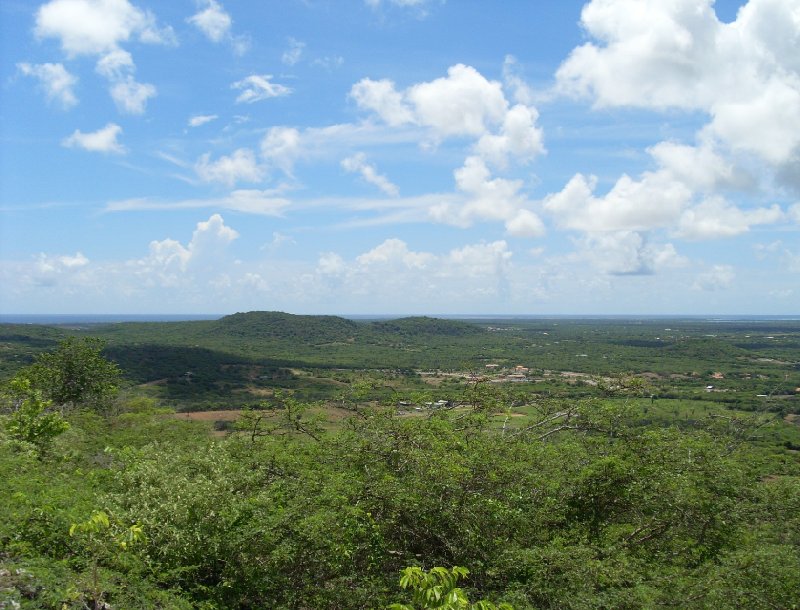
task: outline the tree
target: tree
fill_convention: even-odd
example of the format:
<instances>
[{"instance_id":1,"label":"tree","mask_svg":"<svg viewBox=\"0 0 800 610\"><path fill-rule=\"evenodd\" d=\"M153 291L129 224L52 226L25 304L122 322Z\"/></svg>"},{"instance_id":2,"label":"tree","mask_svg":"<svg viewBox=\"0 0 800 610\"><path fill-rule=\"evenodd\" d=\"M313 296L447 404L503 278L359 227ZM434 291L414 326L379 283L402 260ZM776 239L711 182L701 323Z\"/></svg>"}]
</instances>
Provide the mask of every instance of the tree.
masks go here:
<instances>
[{"instance_id":1,"label":"tree","mask_svg":"<svg viewBox=\"0 0 800 610\"><path fill-rule=\"evenodd\" d=\"M116 396L121 375L121 371L117 364L108 360L101 354L104 344L101 340L90 338L80 338L70 337L60 342L56 351L41 354L34 363L19 373L19 377L29 380L32 388L41 391L44 397L60 407L70 407L85 405L100 411L106 410L111 400Z\"/></svg>"},{"instance_id":2,"label":"tree","mask_svg":"<svg viewBox=\"0 0 800 610\"><path fill-rule=\"evenodd\" d=\"M62 417L60 413L50 410L52 402L44 399L41 392L32 388L29 379L13 379L10 384L7 397L12 406L13 411L6 423L6 429L10 436L16 440L29 443L35 446L40 455L44 453L47 447L55 437L66 431L70 426Z\"/></svg>"},{"instance_id":3,"label":"tree","mask_svg":"<svg viewBox=\"0 0 800 610\"><path fill-rule=\"evenodd\" d=\"M465 568L456 566L449 570L442 567L434 567L428 573L416 566L403 569L399 585L404 589L411 589L413 600L411 605L401 604L393 604L389 606L390 610L423 610L427 609L448 610L513 610L512 606L505 604L496 605L482 600L474 603L470 603L465 592L461 588L456 586L460 578L466 578L470 572Z\"/></svg>"}]
</instances>

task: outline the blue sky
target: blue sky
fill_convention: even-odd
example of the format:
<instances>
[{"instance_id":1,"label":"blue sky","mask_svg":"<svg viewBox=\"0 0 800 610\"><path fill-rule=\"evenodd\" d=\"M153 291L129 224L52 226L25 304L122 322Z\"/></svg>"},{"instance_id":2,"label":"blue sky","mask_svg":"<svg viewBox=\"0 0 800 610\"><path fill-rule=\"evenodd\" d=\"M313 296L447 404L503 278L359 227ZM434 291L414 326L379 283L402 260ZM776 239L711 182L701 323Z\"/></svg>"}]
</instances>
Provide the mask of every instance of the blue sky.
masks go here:
<instances>
[{"instance_id":1,"label":"blue sky","mask_svg":"<svg viewBox=\"0 0 800 610\"><path fill-rule=\"evenodd\" d=\"M0 4L0 313L225 313L257 309L340 314L798 314L800 303L800 0L611 0L490 3L466 0L278 0L271 2L192 0L52 0L44 3L8 0Z\"/></svg>"}]
</instances>

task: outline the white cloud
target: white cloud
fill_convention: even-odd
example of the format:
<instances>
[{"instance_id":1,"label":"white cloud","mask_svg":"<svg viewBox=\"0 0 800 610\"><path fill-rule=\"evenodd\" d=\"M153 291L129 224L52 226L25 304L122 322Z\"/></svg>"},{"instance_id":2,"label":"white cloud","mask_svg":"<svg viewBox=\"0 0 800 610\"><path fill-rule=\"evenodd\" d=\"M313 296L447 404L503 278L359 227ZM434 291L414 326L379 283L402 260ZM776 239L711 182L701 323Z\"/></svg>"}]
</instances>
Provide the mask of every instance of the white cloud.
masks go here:
<instances>
[{"instance_id":1,"label":"white cloud","mask_svg":"<svg viewBox=\"0 0 800 610\"><path fill-rule=\"evenodd\" d=\"M294 163L303 152L300 133L296 128L282 127L272 127L265 135L261 142L260 148L261 156L269 163L279 168L287 175L292 176Z\"/></svg>"},{"instance_id":2,"label":"white cloud","mask_svg":"<svg viewBox=\"0 0 800 610\"><path fill-rule=\"evenodd\" d=\"M151 285L170 287L176 287L186 282L208 280L220 269L224 267L226 259L225 253L228 246L239 237L239 233L226 225L221 215L213 214L208 220L198 222L189 243L185 246L178 241L170 238L152 241L149 245L148 255L144 258L129 262L127 266L144 282ZM197 278L195 274L203 274Z\"/></svg>"},{"instance_id":3,"label":"white cloud","mask_svg":"<svg viewBox=\"0 0 800 610\"><path fill-rule=\"evenodd\" d=\"M459 248L450 251L445 258L444 273L449 274L467 275L472 277L483 276L499 276L503 274L503 266L514 256L508 249L508 244L502 240L493 242L470 245Z\"/></svg>"},{"instance_id":4,"label":"white cloud","mask_svg":"<svg viewBox=\"0 0 800 610\"><path fill-rule=\"evenodd\" d=\"M542 129L535 124L539 115L537 109L527 103L508 104L501 82L488 80L473 67L461 64L449 67L446 77L415 84L402 91L397 90L394 83L388 79L376 80L365 78L353 85L349 95L361 109L373 112L390 127L414 125L427 129L427 138L421 142L423 146L437 145L441 140L448 138L472 138L476 140L473 152L498 168L506 169L510 160L524 163L545 152ZM517 100L523 100L521 78L512 84Z\"/></svg>"},{"instance_id":5,"label":"white cloud","mask_svg":"<svg viewBox=\"0 0 800 610\"><path fill-rule=\"evenodd\" d=\"M532 211L525 209L520 209L517 213L507 220L505 224L506 229L510 235L517 237L540 237L544 235L546 231L542 220Z\"/></svg>"},{"instance_id":6,"label":"white cloud","mask_svg":"<svg viewBox=\"0 0 800 610\"><path fill-rule=\"evenodd\" d=\"M529 106L533 105L535 97L534 92L519 74L519 70L517 61L515 57L511 55L507 55L504 60L503 67L503 76L505 88L512 92L514 100L519 104Z\"/></svg>"},{"instance_id":7,"label":"white cloud","mask_svg":"<svg viewBox=\"0 0 800 610\"><path fill-rule=\"evenodd\" d=\"M26 282L36 288L58 288L60 292L71 292L69 285L82 284L86 283L88 267L90 263L89 259L80 252L77 252L73 255L48 255L44 253L40 253L35 257L35 261L26 274Z\"/></svg>"},{"instance_id":8,"label":"white cloud","mask_svg":"<svg viewBox=\"0 0 800 610\"><path fill-rule=\"evenodd\" d=\"M706 291L713 291L724 290L732 285L736 276L733 267L726 265L714 265L711 269L698 275L692 285L693 290Z\"/></svg>"},{"instance_id":9,"label":"white cloud","mask_svg":"<svg viewBox=\"0 0 800 610\"><path fill-rule=\"evenodd\" d=\"M83 267L89 264L90 260L79 251L74 255L48 256L43 253L39 255L37 262L40 271L44 273L56 272Z\"/></svg>"},{"instance_id":10,"label":"white cloud","mask_svg":"<svg viewBox=\"0 0 800 610\"><path fill-rule=\"evenodd\" d=\"M269 82L273 75L251 75L243 79L232 84L231 88L242 91L236 99L236 103L252 103L271 98L289 95L292 91L292 89L281 84Z\"/></svg>"},{"instance_id":11,"label":"white cloud","mask_svg":"<svg viewBox=\"0 0 800 610\"><path fill-rule=\"evenodd\" d=\"M360 108L373 111L390 126L398 126L414 122L415 118L411 110L405 102L401 93L396 90L393 82L387 79L375 81L366 77L351 87L350 95Z\"/></svg>"},{"instance_id":12,"label":"white cloud","mask_svg":"<svg viewBox=\"0 0 800 610\"><path fill-rule=\"evenodd\" d=\"M582 10L581 23L594 40L575 49L557 72L558 91L591 96L597 106L634 106L659 109L674 108L706 111L711 118L706 130L733 149L753 153L772 165L788 161L800 144L800 64L795 53L800 22L797 1L751 0L741 8L734 23L720 23L713 10L713 0L642 1L636 0L593 0Z\"/></svg>"},{"instance_id":13,"label":"white cloud","mask_svg":"<svg viewBox=\"0 0 800 610\"><path fill-rule=\"evenodd\" d=\"M511 270L511 254L505 241L464 245L439 254L411 249L405 241L390 237L375 247L357 256L351 261L347 261L338 254L329 252L320 256L315 275L321 282L305 285L306 290L314 290L328 298L347 299L369 297L371 305L381 307L388 311L409 311L422 309L429 312L447 304L451 309L455 303L472 311L478 303L496 303L498 297L505 298L511 296L508 275Z\"/></svg>"},{"instance_id":14,"label":"white cloud","mask_svg":"<svg viewBox=\"0 0 800 610\"><path fill-rule=\"evenodd\" d=\"M763 224L772 224L780 221L785 216L779 206L775 205L768 208L760 208L743 210L729 204L721 198L716 197L708 199L695 207L687 210L682 214L676 234L680 237L691 240L702 240L735 236L748 231L752 225Z\"/></svg>"},{"instance_id":15,"label":"white cloud","mask_svg":"<svg viewBox=\"0 0 800 610\"><path fill-rule=\"evenodd\" d=\"M747 188L752 185L753 179L743 170L724 158L706 141L697 146L691 146L665 140L646 150L660 166L669 172L671 177L693 190L710 192L719 187L732 187Z\"/></svg>"},{"instance_id":16,"label":"white cloud","mask_svg":"<svg viewBox=\"0 0 800 610\"><path fill-rule=\"evenodd\" d=\"M111 96L120 111L129 114L140 114L144 113L148 99L156 95L156 88L150 84L136 82L132 76L128 75L124 80L121 80L113 84L110 89Z\"/></svg>"},{"instance_id":17,"label":"white cloud","mask_svg":"<svg viewBox=\"0 0 800 610\"><path fill-rule=\"evenodd\" d=\"M507 233L520 237L536 237L544 234L545 228L538 216L527 207L531 204L520 192L523 185L522 181L491 177L491 173L483 160L477 156L470 156L465 161L464 166L456 170L454 174L457 188L464 197L461 201L443 201L432 206L429 211L430 217L436 221L463 227L470 226L475 220L496 221L504 222Z\"/></svg>"},{"instance_id":18,"label":"white cloud","mask_svg":"<svg viewBox=\"0 0 800 610\"><path fill-rule=\"evenodd\" d=\"M122 49L114 49L101 57L96 64L96 70L98 73L112 81L122 80L136 69L132 57L130 53Z\"/></svg>"},{"instance_id":19,"label":"white cloud","mask_svg":"<svg viewBox=\"0 0 800 610\"><path fill-rule=\"evenodd\" d=\"M229 42L237 55L242 55L247 52L250 45L249 38L244 36L234 36L232 32L233 21L230 15L224 8L221 3L215 0L197 0L199 11L185 21L193 25L205 35L213 43Z\"/></svg>"},{"instance_id":20,"label":"white cloud","mask_svg":"<svg viewBox=\"0 0 800 610\"><path fill-rule=\"evenodd\" d=\"M238 181L253 182L260 182L264 176L264 170L258 165L255 155L252 150L245 148L239 148L230 156L223 156L215 161L211 161L209 153L202 155L195 166L196 173L204 182L218 182L232 186Z\"/></svg>"},{"instance_id":21,"label":"white cloud","mask_svg":"<svg viewBox=\"0 0 800 610\"><path fill-rule=\"evenodd\" d=\"M640 233L633 231L614 231L589 234L577 240L578 252L574 262L584 262L601 272L613 275L649 275L667 268L680 267L688 264L687 259L679 255L671 243L663 244L649 243Z\"/></svg>"},{"instance_id":22,"label":"white cloud","mask_svg":"<svg viewBox=\"0 0 800 610\"><path fill-rule=\"evenodd\" d=\"M431 254L427 253L413 252L409 250L407 244L401 240L396 238L387 239L387 240L373 249L358 256L356 260L360 265L367 266L379 265L388 266L393 266L398 265L404 267L418 269L424 269L436 258Z\"/></svg>"},{"instance_id":23,"label":"white cloud","mask_svg":"<svg viewBox=\"0 0 800 610\"><path fill-rule=\"evenodd\" d=\"M501 168L505 168L508 163L508 158L511 154L517 160L528 161L545 152L543 141L543 131L534 125L539 115L535 108L518 104L510 109L506 114L498 134L484 134L477 143L476 150L481 156Z\"/></svg>"},{"instance_id":24,"label":"white cloud","mask_svg":"<svg viewBox=\"0 0 800 610\"><path fill-rule=\"evenodd\" d=\"M500 123L504 118L508 107L499 82L487 80L476 70L470 66L458 64L448 69L448 76L433 81L412 86L405 94L415 109L417 119L421 124L429 126L443 136L465 135L472 136L482 136L490 125Z\"/></svg>"},{"instance_id":25,"label":"white cloud","mask_svg":"<svg viewBox=\"0 0 800 610\"><path fill-rule=\"evenodd\" d=\"M396 91L393 81L362 79L351 88L351 96L361 108L373 111L389 125L398 126L407 123L414 123L431 128L438 137L459 136L479 137L485 134L491 126L502 124L508 105L499 82L486 80L474 67L458 64L448 68L448 76L414 85L402 92Z\"/></svg>"},{"instance_id":26,"label":"white cloud","mask_svg":"<svg viewBox=\"0 0 800 610\"><path fill-rule=\"evenodd\" d=\"M102 55L116 50L120 44L126 42L135 37L140 41L146 43L173 43L175 38L171 28L160 28L157 24L155 18L150 12L141 10L126 0L52 0L37 9L35 31L37 37L58 39L64 52L70 57L81 55Z\"/></svg>"},{"instance_id":27,"label":"white cloud","mask_svg":"<svg viewBox=\"0 0 800 610\"><path fill-rule=\"evenodd\" d=\"M69 148L76 147L93 152L114 153L121 154L125 152L125 148L117 141L118 136L122 133L122 129L118 124L110 123L104 127L94 132L84 133L79 130L75 130L73 134L62 141L62 145Z\"/></svg>"},{"instance_id":28,"label":"white cloud","mask_svg":"<svg viewBox=\"0 0 800 610\"><path fill-rule=\"evenodd\" d=\"M144 43L172 44L176 40L171 28L160 28L151 12L141 10L126 0L52 0L39 8L36 15L35 34L41 38L58 38L65 53L70 59L80 55L99 56L95 70L110 81L110 93L119 110L124 113L139 114L144 112L147 100L157 94L154 85L140 83L134 80L135 65L131 54L120 46L134 38Z\"/></svg>"},{"instance_id":29,"label":"white cloud","mask_svg":"<svg viewBox=\"0 0 800 610\"><path fill-rule=\"evenodd\" d=\"M343 258L339 254L331 252L320 254L317 265L317 272L326 276L335 276L342 275L346 270L346 264Z\"/></svg>"},{"instance_id":30,"label":"white cloud","mask_svg":"<svg viewBox=\"0 0 800 610\"><path fill-rule=\"evenodd\" d=\"M48 63L40 64L20 63L16 65L22 74L36 78L44 90L48 100L59 102L66 110L78 104L78 100L74 92L74 88L79 79L73 75L60 63Z\"/></svg>"},{"instance_id":31,"label":"white cloud","mask_svg":"<svg viewBox=\"0 0 800 610\"><path fill-rule=\"evenodd\" d=\"M304 42L297 40L293 37L289 37L288 42L289 47L283 54L281 59L282 63L291 66L297 64L300 60L306 46Z\"/></svg>"},{"instance_id":32,"label":"white cloud","mask_svg":"<svg viewBox=\"0 0 800 610\"><path fill-rule=\"evenodd\" d=\"M213 42L220 42L226 39L230 34L232 24L232 20L230 16L224 9L220 3L213 0L204 0L200 5L205 7L186 20L205 34L207 38Z\"/></svg>"},{"instance_id":33,"label":"white cloud","mask_svg":"<svg viewBox=\"0 0 800 610\"><path fill-rule=\"evenodd\" d=\"M188 122L188 126L193 127L198 127L208 123L217 119L219 115L194 115L190 117Z\"/></svg>"},{"instance_id":34,"label":"white cloud","mask_svg":"<svg viewBox=\"0 0 800 610\"><path fill-rule=\"evenodd\" d=\"M367 182L377 187L386 194L390 196L396 196L400 193L398 187L390 181L384 176L378 173L375 167L367 162L365 153L358 153L354 155L346 158L341 161L342 168L351 173L358 173Z\"/></svg>"},{"instance_id":35,"label":"white cloud","mask_svg":"<svg viewBox=\"0 0 800 610\"><path fill-rule=\"evenodd\" d=\"M555 217L560 226L570 229L586 231L639 231L668 226L674 223L691 200L692 191L663 171L659 172L645 172L641 180L636 181L624 174L604 197L597 197L593 194L597 186L597 179L593 176L587 178L581 174L576 174L560 192L545 197L544 208Z\"/></svg>"}]
</instances>

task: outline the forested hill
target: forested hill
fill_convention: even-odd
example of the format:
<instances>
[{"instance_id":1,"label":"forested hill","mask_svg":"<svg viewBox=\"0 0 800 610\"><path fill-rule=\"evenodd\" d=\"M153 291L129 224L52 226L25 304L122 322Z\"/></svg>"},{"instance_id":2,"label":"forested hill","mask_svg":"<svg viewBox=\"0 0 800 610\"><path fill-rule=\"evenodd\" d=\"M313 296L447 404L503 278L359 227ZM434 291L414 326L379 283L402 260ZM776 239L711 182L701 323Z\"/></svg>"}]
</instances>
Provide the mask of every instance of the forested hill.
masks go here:
<instances>
[{"instance_id":1,"label":"forested hill","mask_svg":"<svg viewBox=\"0 0 800 610\"><path fill-rule=\"evenodd\" d=\"M335 316L297 315L279 312L252 311L244 313L238 313L226 316L212 323L207 330L207 334L222 337L245 337L255 339L287 339L304 343L320 343L352 341L359 331L359 325L350 320Z\"/></svg>"},{"instance_id":2,"label":"forested hill","mask_svg":"<svg viewBox=\"0 0 800 610\"><path fill-rule=\"evenodd\" d=\"M410 317L393 320L370 323L371 330L381 334L397 335L405 337L420 337L441 336L460 337L477 335L485 332L482 328L472 323L427 317Z\"/></svg>"}]
</instances>

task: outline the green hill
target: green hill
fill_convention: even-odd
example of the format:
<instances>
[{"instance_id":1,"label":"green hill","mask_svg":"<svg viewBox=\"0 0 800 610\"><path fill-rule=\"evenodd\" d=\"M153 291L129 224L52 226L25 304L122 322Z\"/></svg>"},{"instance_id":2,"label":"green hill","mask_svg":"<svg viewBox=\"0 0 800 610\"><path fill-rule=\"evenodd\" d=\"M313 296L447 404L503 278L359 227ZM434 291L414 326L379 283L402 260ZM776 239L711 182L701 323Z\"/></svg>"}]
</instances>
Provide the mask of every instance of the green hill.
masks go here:
<instances>
[{"instance_id":1,"label":"green hill","mask_svg":"<svg viewBox=\"0 0 800 610\"><path fill-rule=\"evenodd\" d=\"M486 331L474 324L466 322L419 316L372 323L371 327L373 331L382 334L400 335L406 338L411 337L424 337L437 336L460 337L471 336L481 334Z\"/></svg>"},{"instance_id":2,"label":"green hill","mask_svg":"<svg viewBox=\"0 0 800 610\"><path fill-rule=\"evenodd\" d=\"M355 322L336 316L295 315L281 312L252 311L254 312L238 313L226 316L212 324L208 331L209 335L236 337L251 339L289 340L309 344L314 344L352 341L359 329Z\"/></svg>"}]
</instances>

